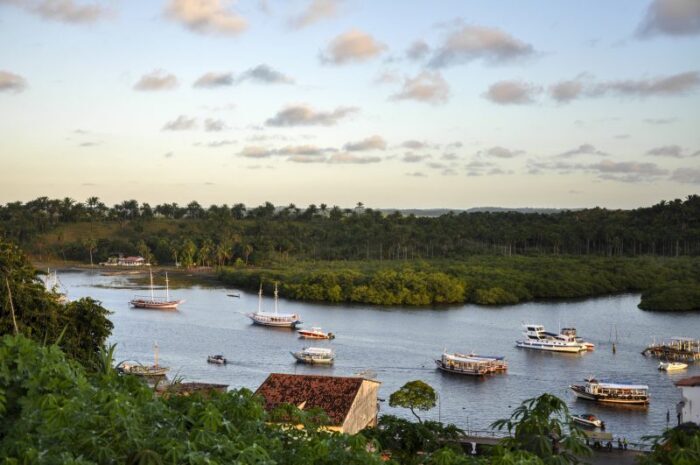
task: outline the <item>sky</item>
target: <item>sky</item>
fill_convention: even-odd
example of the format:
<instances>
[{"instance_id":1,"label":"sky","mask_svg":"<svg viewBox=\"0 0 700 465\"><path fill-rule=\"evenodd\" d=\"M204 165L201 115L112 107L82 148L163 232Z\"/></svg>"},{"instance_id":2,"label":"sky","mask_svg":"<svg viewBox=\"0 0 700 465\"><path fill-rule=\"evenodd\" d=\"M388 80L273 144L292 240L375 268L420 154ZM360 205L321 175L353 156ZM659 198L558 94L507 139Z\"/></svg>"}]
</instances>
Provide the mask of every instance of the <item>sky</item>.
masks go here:
<instances>
[{"instance_id":1,"label":"sky","mask_svg":"<svg viewBox=\"0 0 700 465\"><path fill-rule=\"evenodd\" d=\"M352 207L359 201L372 208L467 208L481 206L570 208L590 207L635 208L697 193L700 189L700 0L501 1L217 0L0 0L0 202L25 201L41 196L84 200L94 194L110 205L130 198L150 203L198 201L202 204L325 204Z\"/></svg>"}]
</instances>

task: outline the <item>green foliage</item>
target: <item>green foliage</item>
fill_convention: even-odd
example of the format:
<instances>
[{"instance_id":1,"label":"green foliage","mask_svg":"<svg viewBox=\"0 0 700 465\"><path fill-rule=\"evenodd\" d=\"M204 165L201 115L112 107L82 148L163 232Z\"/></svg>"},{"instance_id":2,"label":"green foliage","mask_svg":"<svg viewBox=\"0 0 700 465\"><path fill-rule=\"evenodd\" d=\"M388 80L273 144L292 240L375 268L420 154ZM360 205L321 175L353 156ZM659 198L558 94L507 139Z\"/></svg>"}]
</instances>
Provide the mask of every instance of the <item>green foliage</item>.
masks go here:
<instances>
[{"instance_id":1,"label":"green foliage","mask_svg":"<svg viewBox=\"0 0 700 465\"><path fill-rule=\"evenodd\" d=\"M367 441L362 435L350 436L328 432L317 426L322 420L320 412L294 412L305 429L289 428L270 422L259 399L246 389L221 394L155 397L152 389L135 377L118 375L112 368L88 374L83 367L66 358L58 347L41 345L21 336L3 336L0 340L0 462L11 464L37 464L41 465L76 464L84 465L125 463L130 464L260 464L320 465L345 464L356 465L381 463L378 456L367 451ZM107 350L103 355L103 363L112 364Z\"/></svg>"},{"instance_id":2,"label":"green foliage","mask_svg":"<svg viewBox=\"0 0 700 465\"><path fill-rule=\"evenodd\" d=\"M673 282L662 283L654 287L643 292L640 301L639 308L646 310L675 311L683 311L700 310L700 283L689 281L684 282L672 281Z\"/></svg>"},{"instance_id":3,"label":"green foliage","mask_svg":"<svg viewBox=\"0 0 700 465\"><path fill-rule=\"evenodd\" d=\"M644 440L652 440L654 444L651 453L640 458L640 465L695 465L700 463L700 426L689 422L667 430L660 436L645 437Z\"/></svg>"},{"instance_id":4,"label":"green foliage","mask_svg":"<svg viewBox=\"0 0 700 465\"><path fill-rule=\"evenodd\" d=\"M399 407L408 408L415 417L422 423L420 417L416 414L415 410L427 411L435 407L437 399L437 395L434 389L426 383L420 380L415 380L406 383L401 388L390 395L389 404L393 407Z\"/></svg>"},{"instance_id":5,"label":"green foliage","mask_svg":"<svg viewBox=\"0 0 700 465\"><path fill-rule=\"evenodd\" d=\"M511 436L502 440L500 446L507 450L528 452L540 458L544 464L573 464L580 463L579 458L591 454L591 450L584 442L584 434L572 420L565 402L555 396L545 393L538 397L526 400L514 410L510 418L498 420L492 424L492 428L500 430L506 429ZM496 452L496 455L505 456L505 451Z\"/></svg>"},{"instance_id":6,"label":"green foliage","mask_svg":"<svg viewBox=\"0 0 700 465\"><path fill-rule=\"evenodd\" d=\"M99 362L99 354L111 332L113 326L108 317L109 313L99 302L89 298L85 298L65 304L59 302L58 295L52 292L47 292L36 271L19 248L0 239L0 333L14 333L14 322L12 316L13 306L18 332L39 342L53 343L57 341L67 355L89 367L95 367ZM10 303L10 292L12 296L12 307Z\"/></svg>"}]
</instances>

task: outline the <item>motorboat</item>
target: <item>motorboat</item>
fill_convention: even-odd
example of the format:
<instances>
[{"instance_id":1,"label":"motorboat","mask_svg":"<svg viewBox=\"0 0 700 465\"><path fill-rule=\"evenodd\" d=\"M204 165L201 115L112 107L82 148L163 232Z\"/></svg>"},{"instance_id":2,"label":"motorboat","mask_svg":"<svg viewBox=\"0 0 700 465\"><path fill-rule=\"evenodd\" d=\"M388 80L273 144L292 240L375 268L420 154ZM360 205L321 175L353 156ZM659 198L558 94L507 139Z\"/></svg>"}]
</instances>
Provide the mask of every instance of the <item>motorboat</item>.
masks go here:
<instances>
[{"instance_id":1,"label":"motorboat","mask_svg":"<svg viewBox=\"0 0 700 465\"><path fill-rule=\"evenodd\" d=\"M577 398L597 402L606 403L636 405L648 405L650 398L647 385L634 384L625 382L607 381L599 381L592 377L585 380L586 385L571 385L570 388L573 391Z\"/></svg>"},{"instance_id":2,"label":"motorboat","mask_svg":"<svg viewBox=\"0 0 700 465\"><path fill-rule=\"evenodd\" d=\"M149 268L150 284L150 296L136 296L129 302L134 308L147 309L176 310L178 306L184 302L184 300L171 300L169 293L169 282L167 272L165 274L166 293L165 296L155 296L154 291L154 287L152 271Z\"/></svg>"},{"instance_id":3,"label":"motorboat","mask_svg":"<svg viewBox=\"0 0 700 465\"><path fill-rule=\"evenodd\" d=\"M227 359L221 354L216 354L218 355L209 355L207 358L207 362L213 364L215 364L224 365L228 363Z\"/></svg>"},{"instance_id":4,"label":"motorboat","mask_svg":"<svg viewBox=\"0 0 700 465\"><path fill-rule=\"evenodd\" d=\"M278 312L278 290L277 285L275 282L274 301L274 312L262 312L262 285L260 286L259 295L259 303L257 312L247 314L254 324L272 327L289 328L293 328L302 323L298 314L283 314Z\"/></svg>"},{"instance_id":5,"label":"motorboat","mask_svg":"<svg viewBox=\"0 0 700 465\"><path fill-rule=\"evenodd\" d=\"M591 351L595 350L595 344L591 342L585 340L581 337L577 335L577 330L573 327L569 327L565 328L562 328L560 332L561 335L573 337L575 341L583 345L587 349L585 350Z\"/></svg>"},{"instance_id":6,"label":"motorboat","mask_svg":"<svg viewBox=\"0 0 700 465\"><path fill-rule=\"evenodd\" d=\"M688 368L688 364L680 362L660 362L658 368L660 370L669 372L674 371L678 371L683 370Z\"/></svg>"},{"instance_id":7,"label":"motorboat","mask_svg":"<svg viewBox=\"0 0 700 465\"><path fill-rule=\"evenodd\" d=\"M290 352L295 359L299 362L310 364L318 364L329 365L333 363L335 358L335 354L330 348L309 347L308 348L304 348L300 351L296 352Z\"/></svg>"},{"instance_id":8,"label":"motorboat","mask_svg":"<svg viewBox=\"0 0 700 465\"><path fill-rule=\"evenodd\" d=\"M524 339L515 342L517 347L538 350L555 352L576 353L584 352L588 350L584 345L576 341L576 337L563 334L557 334L545 331L544 326L537 324L525 324L523 333Z\"/></svg>"},{"instance_id":9,"label":"motorboat","mask_svg":"<svg viewBox=\"0 0 700 465\"><path fill-rule=\"evenodd\" d=\"M448 372L457 374L473 376L484 376L493 373L507 371L507 364L502 359L480 357L463 354L443 352L440 359L435 360L438 369Z\"/></svg>"},{"instance_id":10,"label":"motorboat","mask_svg":"<svg viewBox=\"0 0 700 465\"><path fill-rule=\"evenodd\" d=\"M310 329L301 329L297 330L300 338L309 339L334 339L335 335L331 332L326 333L322 331L321 327L313 327Z\"/></svg>"},{"instance_id":11,"label":"motorboat","mask_svg":"<svg viewBox=\"0 0 700 465\"><path fill-rule=\"evenodd\" d=\"M585 413L583 414L572 415L573 421L580 424L585 426L598 428L605 429L605 423L593 414Z\"/></svg>"}]
</instances>

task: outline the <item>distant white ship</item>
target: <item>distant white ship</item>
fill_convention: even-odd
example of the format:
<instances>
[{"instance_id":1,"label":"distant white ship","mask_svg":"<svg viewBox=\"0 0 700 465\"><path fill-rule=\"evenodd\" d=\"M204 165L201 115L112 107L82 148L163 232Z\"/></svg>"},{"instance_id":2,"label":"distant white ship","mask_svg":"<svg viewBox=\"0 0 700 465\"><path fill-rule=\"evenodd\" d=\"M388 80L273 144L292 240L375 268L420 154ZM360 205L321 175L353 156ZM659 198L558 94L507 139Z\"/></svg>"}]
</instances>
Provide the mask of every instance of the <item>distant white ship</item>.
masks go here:
<instances>
[{"instance_id":1,"label":"distant white ship","mask_svg":"<svg viewBox=\"0 0 700 465\"><path fill-rule=\"evenodd\" d=\"M524 339L516 342L516 347L538 350L555 352L578 353L589 350L584 344L578 341L575 336L546 332L544 326L536 324L525 324L523 333Z\"/></svg>"},{"instance_id":2,"label":"distant white ship","mask_svg":"<svg viewBox=\"0 0 700 465\"><path fill-rule=\"evenodd\" d=\"M278 291L277 284L275 284L274 299L274 312L262 312L262 285L260 286L258 312L246 314L255 324L264 326L290 328L293 328L302 323L298 314L282 314L278 312Z\"/></svg>"}]
</instances>

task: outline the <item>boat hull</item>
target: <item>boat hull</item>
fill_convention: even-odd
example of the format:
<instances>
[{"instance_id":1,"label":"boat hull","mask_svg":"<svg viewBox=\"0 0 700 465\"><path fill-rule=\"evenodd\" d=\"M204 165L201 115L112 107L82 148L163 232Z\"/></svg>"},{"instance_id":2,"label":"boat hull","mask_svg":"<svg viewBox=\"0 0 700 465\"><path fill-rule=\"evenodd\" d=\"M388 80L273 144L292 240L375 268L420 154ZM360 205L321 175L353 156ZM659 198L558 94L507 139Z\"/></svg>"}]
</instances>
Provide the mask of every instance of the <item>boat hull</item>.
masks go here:
<instances>
[{"instance_id":1,"label":"boat hull","mask_svg":"<svg viewBox=\"0 0 700 465\"><path fill-rule=\"evenodd\" d=\"M320 340L329 339L333 339L334 335L331 333L319 333L308 331L298 330L299 337L305 339L315 339Z\"/></svg>"},{"instance_id":2,"label":"boat hull","mask_svg":"<svg viewBox=\"0 0 700 465\"><path fill-rule=\"evenodd\" d=\"M184 302L184 300L170 301L163 302L142 300L133 300L129 302L134 308L145 309L173 310L176 310L178 306Z\"/></svg>"},{"instance_id":3,"label":"boat hull","mask_svg":"<svg viewBox=\"0 0 700 465\"><path fill-rule=\"evenodd\" d=\"M601 403L627 405L648 405L649 401L649 396L644 396L618 397L614 397L596 394L586 393L585 386L573 385L570 388L578 399Z\"/></svg>"},{"instance_id":4,"label":"boat hull","mask_svg":"<svg viewBox=\"0 0 700 465\"><path fill-rule=\"evenodd\" d=\"M684 370L688 368L688 365L684 363L675 362L671 363L667 363L661 362L658 369L660 370L669 372L678 371Z\"/></svg>"},{"instance_id":5,"label":"boat hull","mask_svg":"<svg viewBox=\"0 0 700 465\"><path fill-rule=\"evenodd\" d=\"M604 423L600 420L596 420L592 421L582 418L575 416L573 416L573 421L581 425L594 428L602 428Z\"/></svg>"},{"instance_id":6,"label":"boat hull","mask_svg":"<svg viewBox=\"0 0 700 465\"><path fill-rule=\"evenodd\" d=\"M551 352L572 353L580 353L588 350L586 348L580 345L562 345L545 343L541 342L521 341L516 341L516 346L521 348Z\"/></svg>"},{"instance_id":7,"label":"boat hull","mask_svg":"<svg viewBox=\"0 0 700 465\"><path fill-rule=\"evenodd\" d=\"M265 320L257 318L254 314L248 314L248 316L254 324L262 326L282 328L294 328L303 322L298 320L292 321L273 321Z\"/></svg>"},{"instance_id":8,"label":"boat hull","mask_svg":"<svg viewBox=\"0 0 700 465\"><path fill-rule=\"evenodd\" d=\"M334 358L316 358L308 356L302 355L304 354L294 352L290 352L293 357L297 360L297 362L314 365L330 365L334 363Z\"/></svg>"},{"instance_id":9,"label":"boat hull","mask_svg":"<svg viewBox=\"0 0 700 465\"><path fill-rule=\"evenodd\" d=\"M485 369L481 370L461 370L449 367L443 364L442 360L437 359L439 360L435 360L438 369L450 373L462 375L473 376L480 377L489 374L489 370Z\"/></svg>"}]
</instances>

